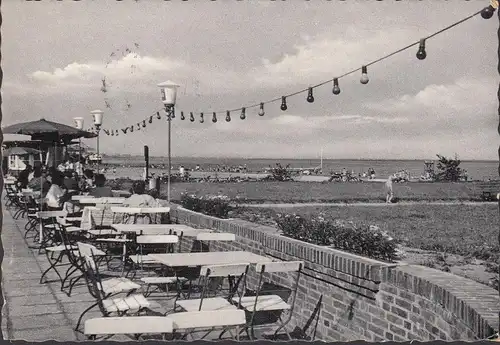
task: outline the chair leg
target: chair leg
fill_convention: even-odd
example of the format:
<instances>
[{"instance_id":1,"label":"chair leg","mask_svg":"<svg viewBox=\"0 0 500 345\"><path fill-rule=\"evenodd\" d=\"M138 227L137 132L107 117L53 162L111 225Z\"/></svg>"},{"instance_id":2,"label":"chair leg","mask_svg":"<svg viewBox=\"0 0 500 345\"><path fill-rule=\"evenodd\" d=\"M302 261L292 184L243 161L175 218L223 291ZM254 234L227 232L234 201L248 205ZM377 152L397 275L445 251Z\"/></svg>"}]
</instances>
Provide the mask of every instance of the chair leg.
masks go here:
<instances>
[{"instance_id":1,"label":"chair leg","mask_svg":"<svg viewBox=\"0 0 500 345\"><path fill-rule=\"evenodd\" d=\"M62 261L63 253L61 252L57 258L53 261L53 259L49 253L50 252L46 252L46 256L48 260L51 265L43 272L39 283L42 284L43 284L43 279L45 276L51 269L55 271L61 282L61 284L63 280L60 274L56 268L56 265Z\"/></svg>"},{"instance_id":2,"label":"chair leg","mask_svg":"<svg viewBox=\"0 0 500 345\"><path fill-rule=\"evenodd\" d=\"M67 294L70 298L72 291L72 290L76 284L80 279L84 277L84 276L82 273L81 275L75 278L74 278L70 281L69 290Z\"/></svg>"},{"instance_id":3,"label":"chair leg","mask_svg":"<svg viewBox=\"0 0 500 345\"><path fill-rule=\"evenodd\" d=\"M89 307L83 311L78 320L74 330L78 332L79 332L79 327L83 318L84 315L92 309L98 305L98 303L96 302Z\"/></svg>"},{"instance_id":4,"label":"chair leg","mask_svg":"<svg viewBox=\"0 0 500 345\"><path fill-rule=\"evenodd\" d=\"M72 274L73 274L79 270L81 269L79 267L71 266L66 270L65 276L62 282L61 287L61 291L63 291L64 290L66 281L70 278Z\"/></svg>"}]
</instances>

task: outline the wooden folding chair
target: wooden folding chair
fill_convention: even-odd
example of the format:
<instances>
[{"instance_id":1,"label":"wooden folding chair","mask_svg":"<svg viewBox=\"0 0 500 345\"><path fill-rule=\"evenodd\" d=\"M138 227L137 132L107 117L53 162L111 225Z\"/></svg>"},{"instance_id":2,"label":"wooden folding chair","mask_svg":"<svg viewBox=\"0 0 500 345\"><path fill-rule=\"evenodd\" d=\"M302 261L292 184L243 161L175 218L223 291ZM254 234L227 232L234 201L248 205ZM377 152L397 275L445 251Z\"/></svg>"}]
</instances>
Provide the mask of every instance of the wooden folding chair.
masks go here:
<instances>
[{"instance_id":1,"label":"wooden folding chair","mask_svg":"<svg viewBox=\"0 0 500 345\"><path fill-rule=\"evenodd\" d=\"M182 332L182 339L185 340L189 337L193 340L202 340L211 333L217 329L222 329L221 337L226 331L237 341L239 341L240 328L245 326L246 322L245 311L235 309L233 310L197 311L191 312L182 312L170 314L165 317L173 321L173 328L174 340L175 338L175 334ZM209 331L199 339L194 339L193 333L207 329ZM235 330L234 335L231 330L231 329Z\"/></svg>"},{"instance_id":2,"label":"wooden folding chair","mask_svg":"<svg viewBox=\"0 0 500 345\"><path fill-rule=\"evenodd\" d=\"M199 233L196 237L196 241L198 244L198 248L193 250L195 252L201 252L205 251L204 249L204 245L206 242L217 241L227 242L231 242L236 240L235 234L229 233L222 233L209 232L205 233ZM210 250L205 250L208 251Z\"/></svg>"},{"instance_id":3,"label":"wooden folding chair","mask_svg":"<svg viewBox=\"0 0 500 345\"><path fill-rule=\"evenodd\" d=\"M152 253L172 253L174 249L173 245L178 244L178 237L175 235L139 235L135 237L136 250L136 254L132 254L127 258L131 261L131 265L127 275L133 269L135 270L138 266L142 270L144 270L144 265L149 266L156 265L156 266L160 265L147 254Z\"/></svg>"},{"instance_id":4,"label":"wooden folding chair","mask_svg":"<svg viewBox=\"0 0 500 345\"><path fill-rule=\"evenodd\" d=\"M104 339L108 339L114 335L134 335L135 339L139 340L142 335L147 334L158 334L162 335L162 339L166 341L166 335L169 335L173 333L173 320L166 317L158 316L141 316L137 317L116 317L94 318L85 321L84 328L84 334L91 340L96 340L98 336L108 336Z\"/></svg>"},{"instance_id":5,"label":"wooden folding chair","mask_svg":"<svg viewBox=\"0 0 500 345\"><path fill-rule=\"evenodd\" d=\"M79 327L84 315L92 309L98 306L101 312L104 317L114 314L122 316L129 312L138 313L148 308L151 304L142 294L131 295L141 286L125 278L110 278L102 281L94 255L95 247L84 243L77 242L79 253L82 260L85 273L84 277L90 294L96 299L96 302L83 311L78 320L74 331L79 331ZM112 298L122 293L126 293L127 297L119 298Z\"/></svg>"},{"instance_id":6,"label":"wooden folding chair","mask_svg":"<svg viewBox=\"0 0 500 345\"><path fill-rule=\"evenodd\" d=\"M241 299L246 288L246 278L249 267L249 263L242 263L238 264L203 266L200 271L200 275L203 279L203 288L201 294L201 298L197 299L188 299L177 301L175 301L174 310L176 310L176 305L187 311L207 311L220 310L237 309L237 307L230 302L237 292L239 287L242 286L243 292L239 294L238 301ZM213 278L227 278L228 278L229 287L228 292L228 296L224 297L207 297L211 291L216 290L217 292L217 285L214 290L213 284L210 284ZM238 278L236 285L234 282L234 277ZM216 282L219 286L223 282Z\"/></svg>"},{"instance_id":7,"label":"wooden folding chair","mask_svg":"<svg viewBox=\"0 0 500 345\"><path fill-rule=\"evenodd\" d=\"M255 270L260 273L256 294L255 296L245 296L241 298L233 297L232 301L241 308L250 314L250 320L247 325L246 331L251 339L255 339L254 328L254 320L257 312L266 312L275 316L280 324L274 333L275 337L282 328L290 340L292 339L289 333L286 329L286 326L291 320L295 303L298 285L303 265L303 261L292 261L288 262L279 262L259 263L255 266ZM263 289L263 278L265 273L279 273L289 273L296 272L296 277L292 287L292 299L290 303L285 302L278 294L268 294L271 292L277 292L280 290L267 290ZM285 310L289 311L289 316L286 320L282 320L281 313ZM252 331L248 334L248 327Z\"/></svg>"}]
</instances>

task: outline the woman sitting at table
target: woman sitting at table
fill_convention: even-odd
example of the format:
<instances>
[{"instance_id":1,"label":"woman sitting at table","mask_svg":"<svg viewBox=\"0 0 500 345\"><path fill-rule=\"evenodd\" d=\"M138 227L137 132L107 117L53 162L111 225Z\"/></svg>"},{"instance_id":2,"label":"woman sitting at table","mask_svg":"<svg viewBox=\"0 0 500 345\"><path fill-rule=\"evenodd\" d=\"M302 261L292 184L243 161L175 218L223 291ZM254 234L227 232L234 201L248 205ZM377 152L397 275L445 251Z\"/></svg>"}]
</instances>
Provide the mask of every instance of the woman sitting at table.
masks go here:
<instances>
[{"instance_id":1,"label":"woman sitting at table","mask_svg":"<svg viewBox=\"0 0 500 345\"><path fill-rule=\"evenodd\" d=\"M52 177L51 175L52 184L46 196L46 203L48 210L62 210L63 208L64 202L68 199L68 195L67 190L64 186L64 178L62 174L54 171Z\"/></svg>"},{"instance_id":2,"label":"woman sitting at table","mask_svg":"<svg viewBox=\"0 0 500 345\"><path fill-rule=\"evenodd\" d=\"M157 200L150 195L146 193L146 185L144 181L135 181L132 187L133 194L123 202L124 206L135 207L161 207Z\"/></svg>"},{"instance_id":3,"label":"woman sitting at table","mask_svg":"<svg viewBox=\"0 0 500 345\"><path fill-rule=\"evenodd\" d=\"M37 165L35 165L33 173L33 177L28 184L27 187L33 190L34 191L41 191L41 196L44 197L47 193L51 185L47 179L43 174L41 166Z\"/></svg>"},{"instance_id":4,"label":"woman sitting at table","mask_svg":"<svg viewBox=\"0 0 500 345\"><path fill-rule=\"evenodd\" d=\"M106 178L104 174L96 174L94 178L94 181L95 187L91 188L89 195L96 197L113 197L113 194L111 188L105 186Z\"/></svg>"}]
</instances>

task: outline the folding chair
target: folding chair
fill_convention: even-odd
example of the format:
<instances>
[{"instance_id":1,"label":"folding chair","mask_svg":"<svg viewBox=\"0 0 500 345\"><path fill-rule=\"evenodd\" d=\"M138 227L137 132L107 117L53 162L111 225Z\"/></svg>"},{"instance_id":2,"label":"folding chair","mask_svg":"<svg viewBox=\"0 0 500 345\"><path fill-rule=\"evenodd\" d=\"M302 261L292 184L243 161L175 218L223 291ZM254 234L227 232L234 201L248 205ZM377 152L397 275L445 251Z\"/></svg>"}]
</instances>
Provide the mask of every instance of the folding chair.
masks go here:
<instances>
[{"instance_id":1,"label":"folding chair","mask_svg":"<svg viewBox=\"0 0 500 345\"><path fill-rule=\"evenodd\" d=\"M135 277L135 270L138 265L143 271L145 266L158 265L158 263L149 256L148 253L172 253L174 248L173 245L178 243L178 237L174 235L139 235L135 237L136 250L136 254L132 254L127 258L131 261L131 265L127 275L133 268Z\"/></svg>"},{"instance_id":2,"label":"folding chair","mask_svg":"<svg viewBox=\"0 0 500 345\"><path fill-rule=\"evenodd\" d=\"M38 223L40 228L39 237L40 246L39 249L39 254L46 247L59 242L56 236L55 230L56 226L56 217L65 217L68 213L65 211L40 211L36 213L38 219Z\"/></svg>"},{"instance_id":3,"label":"folding chair","mask_svg":"<svg viewBox=\"0 0 500 345\"><path fill-rule=\"evenodd\" d=\"M243 263L239 264L217 265L203 266L200 271L200 275L203 279L203 288L201 294L201 298L197 299L188 299L179 301L175 300L174 309L175 311L177 306L181 307L184 310L189 312L194 311L207 311L220 310L237 309L237 307L230 302L238 291L239 286L242 286L243 292L239 294L238 301L242 298L246 287L246 278L249 267L249 263ZM212 278L224 278L227 277L229 282L228 296L226 298L220 297L208 297L210 290L217 290L217 287L214 288L213 284L210 284ZM234 277L238 277L238 281L234 285Z\"/></svg>"},{"instance_id":4,"label":"folding chair","mask_svg":"<svg viewBox=\"0 0 500 345\"><path fill-rule=\"evenodd\" d=\"M196 241L198 244L198 248L194 248L193 252L197 252L210 251L208 250L204 250L204 245L206 242L215 241L231 242L236 240L235 234L229 233L214 233L210 232L210 233L206 232L208 233L199 233L196 237Z\"/></svg>"},{"instance_id":5,"label":"folding chair","mask_svg":"<svg viewBox=\"0 0 500 345\"><path fill-rule=\"evenodd\" d=\"M173 334L173 320L166 317L158 316L140 316L138 317L116 317L94 318L85 321L84 328L84 334L91 340L96 340L98 336L107 336L104 340L108 339L114 335L133 335L138 341L143 334L158 334L162 335L162 339L166 341L166 334Z\"/></svg>"},{"instance_id":6,"label":"folding chair","mask_svg":"<svg viewBox=\"0 0 500 345\"><path fill-rule=\"evenodd\" d=\"M303 265L303 261L291 261L289 262L278 262L260 263L255 266L256 271L260 272L257 290L255 296L246 296L241 298L233 297L232 301L241 308L250 314L250 319L246 329L247 331L249 327L251 331L249 335L250 339L255 339L254 328L254 320L257 312L266 312L275 316L280 324L274 333L275 337L282 328L290 340L293 340L285 327L291 320L295 303L298 285ZM277 292L280 290L270 290L264 291L263 286L263 277L265 273L287 273L296 272L296 278L293 284L292 291L292 299L291 303L287 303L278 294L268 294L271 292ZM283 321L280 314L285 310L289 311L289 317Z\"/></svg>"},{"instance_id":7,"label":"folding chair","mask_svg":"<svg viewBox=\"0 0 500 345\"><path fill-rule=\"evenodd\" d=\"M233 339L239 341L240 328L245 327L246 321L245 311L236 309L234 310L199 311L189 312L182 312L170 314L164 317L173 321L173 328L174 340L176 334L180 331L182 331L182 339L185 340L189 336L191 340L195 340L192 334L197 331L205 330L209 331L202 337L198 340L202 340L217 328L222 329L221 337L226 332L230 333ZM235 334L231 333L231 329L235 329Z\"/></svg>"},{"instance_id":8,"label":"folding chair","mask_svg":"<svg viewBox=\"0 0 500 345\"><path fill-rule=\"evenodd\" d=\"M129 312L138 313L148 308L151 304L142 294L131 295L141 286L125 278L110 278L106 280L102 280L94 256L95 247L84 243L78 242L78 250L83 263L84 272L84 276L89 292L96 300L96 302L83 311L79 318L75 327L75 331L79 331L79 327L84 315L92 309L98 306L103 316L106 317L112 314L116 314L122 316ZM126 297L120 298L112 298L122 293L126 293Z\"/></svg>"}]
</instances>

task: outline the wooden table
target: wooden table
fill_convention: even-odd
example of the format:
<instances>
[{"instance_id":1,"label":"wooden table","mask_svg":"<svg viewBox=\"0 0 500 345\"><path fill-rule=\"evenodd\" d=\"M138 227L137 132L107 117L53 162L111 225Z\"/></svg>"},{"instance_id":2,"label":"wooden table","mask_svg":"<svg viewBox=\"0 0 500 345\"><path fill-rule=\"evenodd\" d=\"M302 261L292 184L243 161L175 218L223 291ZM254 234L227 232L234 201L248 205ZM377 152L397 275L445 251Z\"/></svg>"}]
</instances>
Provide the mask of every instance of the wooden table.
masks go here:
<instances>
[{"instance_id":1,"label":"wooden table","mask_svg":"<svg viewBox=\"0 0 500 345\"><path fill-rule=\"evenodd\" d=\"M163 254L149 254L150 258L164 265L171 267L201 266L212 265L222 265L244 263L254 264L271 262L274 261L270 258L258 255L250 252L240 251L230 251L226 252L205 252L185 253Z\"/></svg>"},{"instance_id":2,"label":"wooden table","mask_svg":"<svg viewBox=\"0 0 500 345\"><path fill-rule=\"evenodd\" d=\"M112 224L111 227L117 231L121 233L132 233L141 234L141 230L143 234L155 234L164 233L168 234L170 230L177 232L183 232L183 236L190 237L196 237L200 233L212 232L214 230L208 229L196 229L186 225L180 224Z\"/></svg>"}]
</instances>

